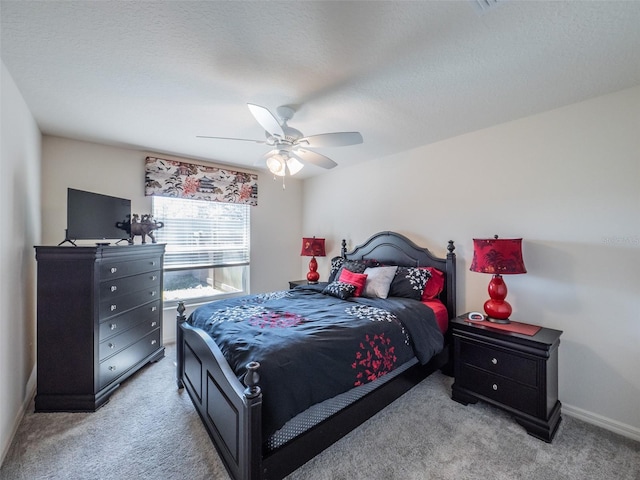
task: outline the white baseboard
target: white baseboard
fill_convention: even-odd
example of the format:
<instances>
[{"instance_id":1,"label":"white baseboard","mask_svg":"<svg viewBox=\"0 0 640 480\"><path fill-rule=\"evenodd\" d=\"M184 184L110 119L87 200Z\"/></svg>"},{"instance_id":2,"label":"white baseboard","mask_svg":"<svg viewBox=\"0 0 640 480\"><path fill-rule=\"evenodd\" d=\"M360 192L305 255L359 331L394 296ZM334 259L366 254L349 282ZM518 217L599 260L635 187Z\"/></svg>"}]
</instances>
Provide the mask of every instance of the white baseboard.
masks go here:
<instances>
[{"instance_id":1,"label":"white baseboard","mask_svg":"<svg viewBox=\"0 0 640 480\"><path fill-rule=\"evenodd\" d=\"M590 424L592 424L636 441L640 441L640 429L588 411L563 403L562 406L562 412L569 416L576 418Z\"/></svg>"},{"instance_id":2,"label":"white baseboard","mask_svg":"<svg viewBox=\"0 0 640 480\"><path fill-rule=\"evenodd\" d=\"M2 445L0 457L0 465L2 465L9 450L22 420L26 412L30 405L33 398L36 393L36 374L37 368L35 365L25 387L25 395L23 403L16 415L11 433L5 445Z\"/></svg>"}]
</instances>

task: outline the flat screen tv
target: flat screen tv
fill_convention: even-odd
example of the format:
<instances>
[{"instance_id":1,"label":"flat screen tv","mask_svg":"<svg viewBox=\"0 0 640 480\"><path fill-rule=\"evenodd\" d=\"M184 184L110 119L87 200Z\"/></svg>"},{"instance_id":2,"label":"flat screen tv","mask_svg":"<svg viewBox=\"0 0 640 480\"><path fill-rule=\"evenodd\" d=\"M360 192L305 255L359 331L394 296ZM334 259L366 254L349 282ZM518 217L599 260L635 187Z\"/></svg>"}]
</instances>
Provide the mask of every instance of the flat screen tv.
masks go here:
<instances>
[{"instance_id":1,"label":"flat screen tv","mask_svg":"<svg viewBox=\"0 0 640 480\"><path fill-rule=\"evenodd\" d=\"M74 189L68 187L67 204L67 229L65 241L88 240L124 239L128 238L128 233L117 227L116 223L128 221L131 211L131 201L127 199Z\"/></svg>"}]
</instances>

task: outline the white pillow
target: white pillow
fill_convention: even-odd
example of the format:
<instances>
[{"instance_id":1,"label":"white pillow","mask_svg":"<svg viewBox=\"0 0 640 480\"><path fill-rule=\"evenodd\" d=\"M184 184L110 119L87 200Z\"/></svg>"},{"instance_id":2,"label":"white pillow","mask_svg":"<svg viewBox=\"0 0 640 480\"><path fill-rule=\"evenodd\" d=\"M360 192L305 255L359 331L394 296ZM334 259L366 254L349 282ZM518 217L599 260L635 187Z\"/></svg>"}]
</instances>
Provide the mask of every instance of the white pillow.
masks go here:
<instances>
[{"instance_id":1,"label":"white pillow","mask_svg":"<svg viewBox=\"0 0 640 480\"><path fill-rule=\"evenodd\" d=\"M370 267L366 268L364 273L367 275L366 281L362 296L372 298L387 298L391 284L396 273L397 266L387 266L383 267Z\"/></svg>"}]
</instances>

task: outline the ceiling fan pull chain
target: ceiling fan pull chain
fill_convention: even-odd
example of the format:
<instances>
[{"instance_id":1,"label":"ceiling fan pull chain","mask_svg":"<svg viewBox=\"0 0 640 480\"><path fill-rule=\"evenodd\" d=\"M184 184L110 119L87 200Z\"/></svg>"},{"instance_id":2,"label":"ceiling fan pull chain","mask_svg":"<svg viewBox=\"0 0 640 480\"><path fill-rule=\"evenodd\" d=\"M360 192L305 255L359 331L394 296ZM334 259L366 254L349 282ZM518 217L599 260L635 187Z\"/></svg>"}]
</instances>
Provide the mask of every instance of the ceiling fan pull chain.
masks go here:
<instances>
[{"instance_id":1,"label":"ceiling fan pull chain","mask_svg":"<svg viewBox=\"0 0 640 480\"><path fill-rule=\"evenodd\" d=\"M286 189L285 184L285 176L282 176L282 187L284 191ZM273 177L274 182L275 181L277 180L277 176L275 174Z\"/></svg>"}]
</instances>

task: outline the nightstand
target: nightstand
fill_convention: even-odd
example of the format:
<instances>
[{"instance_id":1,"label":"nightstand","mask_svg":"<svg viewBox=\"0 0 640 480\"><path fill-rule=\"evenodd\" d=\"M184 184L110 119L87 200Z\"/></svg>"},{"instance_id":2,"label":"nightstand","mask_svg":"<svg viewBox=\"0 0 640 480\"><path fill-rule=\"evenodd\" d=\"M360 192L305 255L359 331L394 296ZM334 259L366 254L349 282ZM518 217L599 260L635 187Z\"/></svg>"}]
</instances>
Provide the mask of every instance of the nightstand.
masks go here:
<instances>
[{"instance_id":1,"label":"nightstand","mask_svg":"<svg viewBox=\"0 0 640 480\"><path fill-rule=\"evenodd\" d=\"M296 287L297 286L303 285L307 285L308 283L309 282L305 279L303 280L301 280L289 281L289 288L292 289Z\"/></svg>"},{"instance_id":2,"label":"nightstand","mask_svg":"<svg viewBox=\"0 0 640 480\"><path fill-rule=\"evenodd\" d=\"M480 323L469 322L465 314L451 320L454 349L454 373L455 381L452 387L452 399L465 405L482 400L506 410L533 436L550 443L556 432L561 420L561 404L558 398L558 349L562 332L542 327L535 335L527 335L500 330Z\"/></svg>"}]
</instances>

